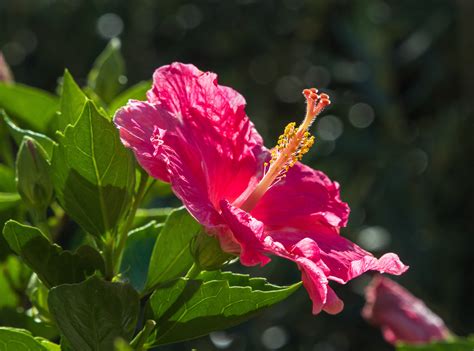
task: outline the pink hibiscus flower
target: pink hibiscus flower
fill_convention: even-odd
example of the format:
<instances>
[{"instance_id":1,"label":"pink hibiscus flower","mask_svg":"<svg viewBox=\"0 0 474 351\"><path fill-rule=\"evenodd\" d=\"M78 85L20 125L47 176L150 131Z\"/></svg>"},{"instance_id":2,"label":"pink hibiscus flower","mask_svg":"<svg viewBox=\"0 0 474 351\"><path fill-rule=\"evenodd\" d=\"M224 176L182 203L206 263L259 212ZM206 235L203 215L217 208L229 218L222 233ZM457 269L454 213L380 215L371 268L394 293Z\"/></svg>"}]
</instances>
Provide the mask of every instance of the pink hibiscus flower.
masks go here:
<instances>
[{"instance_id":1,"label":"pink hibiscus flower","mask_svg":"<svg viewBox=\"0 0 474 351\"><path fill-rule=\"evenodd\" d=\"M339 185L324 174L298 162L314 141L307 130L318 114L330 103L327 95L317 93L316 89L303 91L307 101L307 116L298 129L293 122L287 126L276 147L270 152L263 145L262 139L246 115L244 98L233 89L217 84L217 76L210 72L202 72L193 65L174 63L156 70L153 77L153 85L147 94L147 101L131 101L116 113L115 119L123 144L133 150L140 164L151 176L170 183L174 192L182 201L188 210L205 228L208 234L217 236L224 251L240 256L241 263L248 266L268 263L271 259L266 255L273 254L295 261L302 272L302 280L313 302L313 314L324 310L329 313L339 313L344 305L328 285L329 280L344 283L368 270L400 274L407 269L394 254L387 254L378 260L369 253L339 235L339 228L346 225L350 208L339 198Z\"/></svg>"},{"instance_id":2,"label":"pink hibiscus flower","mask_svg":"<svg viewBox=\"0 0 474 351\"><path fill-rule=\"evenodd\" d=\"M373 324L381 327L385 339L392 344L399 342L403 342L411 344L419 344L428 343L432 341L445 339L449 337L450 333L441 318L432 312L426 305L401 286L387 278L376 276L366 290L366 304L362 312L363 317Z\"/></svg>"}]
</instances>

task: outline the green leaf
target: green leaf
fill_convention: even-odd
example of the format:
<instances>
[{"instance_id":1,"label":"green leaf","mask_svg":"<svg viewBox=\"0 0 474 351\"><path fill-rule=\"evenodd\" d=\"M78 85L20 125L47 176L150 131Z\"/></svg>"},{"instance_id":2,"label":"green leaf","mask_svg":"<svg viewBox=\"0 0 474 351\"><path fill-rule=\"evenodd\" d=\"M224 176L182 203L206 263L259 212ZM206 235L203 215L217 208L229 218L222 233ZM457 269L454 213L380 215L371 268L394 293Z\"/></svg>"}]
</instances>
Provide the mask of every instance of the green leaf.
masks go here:
<instances>
[{"instance_id":1,"label":"green leaf","mask_svg":"<svg viewBox=\"0 0 474 351\"><path fill-rule=\"evenodd\" d=\"M137 334L130 344L135 350L139 350L148 349L148 341L150 338L150 333L151 335L156 326L156 322L153 320L147 320L145 323L143 328ZM151 338L153 343L154 338L153 335Z\"/></svg>"},{"instance_id":2,"label":"green leaf","mask_svg":"<svg viewBox=\"0 0 474 351\"><path fill-rule=\"evenodd\" d=\"M20 288L21 282L21 264L16 256L10 255L5 262L0 262L0 310L6 307L16 307L19 302L19 297L16 292Z\"/></svg>"},{"instance_id":3,"label":"green leaf","mask_svg":"<svg viewBox=\"0 0 474 351\"><path fill-rule=\"evenodd\" d=\"M192 281L185 278L180 278L161 287L152 294L149 301L149 310L153 318L157 321L156 344L170 343L203 336L215 330L221 330L241 323L272 305L285 299L299 288L301 282L287 287L276 286L268 283L262 278L251 278L246 275L236 274L229 272L222 273L216 271L212 272L205 272Z\"/></svg>"},{"instance_id":4,"label":"green leaf","mask_svg":"<svg viewBox=\"0 0 474 351\"><path fill-rule=\"evenodd\" d=\"M190 251L190 243L193 237L201 230L201 226L189 214L185 208L181 208L171 212L162 229L153 249L146 285L146 291L162 283L178 277L190 268L193 263L193 258Z\"/></svg>"},{"instance_id":5,"label":"green leaf","mask_svg":"<svg viewBox=\"0 0 474 351\"><path fill-rule=\"evenodd\" d=\"M24 225L10 219L5 225L3 231L4 236L13 251L23 258L24 261L38 276L41 280L48 288L62 284L80 282L98 271L104 272L104 263L102 257L96 250L89 246L82 246L75 252L65 251L59 246L55 244L51 244L47 238L36 228Z\"/></svg>"},{"instance_id":6,"label":"green leaf","mask_svg":"<svg viewBox=\"0 0 474 351\"><path fill-rule=\"evenodd\" d=\"M130 341L132 337L137 323L139 310L139 295L129 284L113 283L103 281L96 277L92 277L80 284L62 285L51 289L48 301L50 310L61 332L66 338L73 349L83 351L114 350L114 340L121 337L126 341Z\"/></svg>"},{"instance_id":7,"label":"green leaf","mask_svg":"<svg viewBox=\"0 0 474 351\"><path fill-rule=\"evenodd\" d=\"M0 325L6 325L10 327L19 328L27 330L34 335L49 339L56 339L59 335L59 331L53 326L44 322L39 320L37 316L30 315L31 309L26 311L21 307L17 307L13 308L4 308L0 309Z\"/></svg>"},{"instance_id":8,"label":"green leaf","mask_svg":"<svg viewBox=\"0 0 474 351\"><path fill-rule=\"evenodd\" d=\"M125 63L120 51L121 46L120 39L114 38L109 43L103 52L97 58L88 76L88 84L106 103L110 103L120 91L123 87L125 82L121 82L125 77Z\"/></svg>"},{"instance_id":9,"label":"green leaf","mask_svg":"<svg viewBox=\"0 0 474 351\"><path fill-rule=\"evenodd\" d=\"M35 338L39 343L49 351L61 351L61 349L60 345L58 345L46 339L40 338Z\"/></svg>"},{"instance_id":10,"label":"green leaf","mask_svg":"<svg viewBox=\"0 0 474 351\"><path fill-rule=\"evenodd\" d=\"M58 108L58 99L53 95L41 90L19 84L6 84L0 82L0 107L6 110L12 117L35 130L43 133L47 131L50 122Z\"/></svg>"},{"instance_id":11,"label":"green leaf","mask_svg":"<svg viewBox=\"0 0 474 351\"><path fill-rule=\"evenodd\" d=\"M141 292L144 288L148 272L151 254L162 225L152 221L146 225L130 232L127 239L120 270L125 278L129 281L136 290Z\"/></svg>"},{"instance_id":12,"label":"green leaf","mask_svg":"<svg viewBox=\"0 0 474 351\"><path fill-rule=\"evenodd\" d=\"M15 174L13 169L6 166L2 164L0 164L0 192L16 192L16 187Z\"/></svg>"},{"instance_id":13,"label":"green leaf","mask_svg":"<svg viewBox=\"0 0 474 351\"><path fill-rule=\"evenodd\" d=\"M94 235L99 236L114 228L124 213L128 209L134 187L135 175L134 160L130 152L121 144L117 129L104 117L97 110L92 102L88 100L79 119L75 125L66 127L64 135L60 137L59 145L55 148L52 163L53 182L58 200L67 213L88 232Z\"/></svg>"},{"instance_id":14,"label":"green leaf","mask_svg":"<svg viewBox=\"0 0 474 351\"><path fill-rule=\"evenodd\" d=\"M135 218L134 216L133 226L136 227L142 226L149 222L153 220L159 223L163 223L174 209L170 207L163 208L139 208L136 213Z\"/></svg>"},{"instance_id":15,"label":"green leaf","mask_svg":"<svg viewBox=\"0 0 474 351\"><path fill-rule=\"evenodd\" d=\"M33 274L30 279L28 286L26 290L26 294L29 300L36 310L31 315L47 321L51 321L51 318L48 307L47 302L49 291L46 287L38 277L37 274Z\"/></svg>"},{"instance_id":16,"label":"green leaf","mask_svg":"<svg viewBox=\"0 0 474 351\"><path fill-rule=\"evenodd\" d=\"M419 345L407 345L401 344L397 346L396 350L399 351L470 351L474 350L474 335L466 338L456 337L445 341L441 341Z\"/></svg>"},{"instance_id":17,"label":"green leaf","mask_svg":"<svg viewBox=\"0 0 474 351\"><path fill-rule=\"evenodd\" d=\"M18 204L20 203L21 198L19 194L17 193L10 193L0 192L0 211L1 211L14 207Z\"/></svg>"},{"instance_id":18,"label":"green leaf","mask_svg":"<svg viewBox=\"0 0 474 351\"><path fill-rule=\"evenodd\" d=\"M146 93L151 87L151 81L143 81L131 87L122 93L113 100L109 105L109 110L111 114L114 114L120 107L125 106L130 99L139 100L146 100Z\"/></svg>"},{"instance_id":19,"label":"green leaf","mask_svg":"<svg viewBox=\"0 0 474 351\"><path fill-rule=\"evenodd\" d=\"M29 331L21 329L5 327L0 327L0 349L7 351L60 351L59 346L52 343L46 340L41 338L37 338L33 337Z\"/></svg>"},{"instance_id":20,"label":"green leaf","mask_svg":"<svg viewBox=\"0 0 474 351\"><path fill-rule=\"evenodd\" d=\"M68 70L65 70L63 78L62 89L60 100L60 113L56 115L54 126L54 129L63 132L68 125L74 125L80 116L86 102L87 98L81 89L76 83Z\"/></svg>"},{"instance_id":21,"label":"green leaf","mask_svg":"<svg viewBox=\"0 0 474 351\"><path fill-rule=\"evenodd\" d=\"M41 145L48 156L48 160L50 160L52 155L54 145L54 141L45 135L29 130L20 128L10 120L4 111L0 111L1 116L2 115L5 122L8 128L10 134L13 138L18 147L20 146L22 141L25 136L29 137L33 139Z\"/></svg>"}]
</instances>

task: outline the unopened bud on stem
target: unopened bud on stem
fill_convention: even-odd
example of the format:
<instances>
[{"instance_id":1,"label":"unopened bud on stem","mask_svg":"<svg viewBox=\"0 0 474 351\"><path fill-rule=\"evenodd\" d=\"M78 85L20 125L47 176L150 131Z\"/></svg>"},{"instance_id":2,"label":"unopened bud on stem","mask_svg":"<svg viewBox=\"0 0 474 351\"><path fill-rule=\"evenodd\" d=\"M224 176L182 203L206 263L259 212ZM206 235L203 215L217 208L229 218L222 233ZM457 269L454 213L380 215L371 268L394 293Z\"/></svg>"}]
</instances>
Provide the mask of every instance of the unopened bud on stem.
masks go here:
<instances>
[{"instance_id":1,"label":"unopened bud on stem","mask_svg":"<svg viewBox=\"0 0 474 351\"><path fill-rule=\"evenodd\" d=\"M50 178L48 162L46 158L46 153L38 143L33 139L28 137L24 137L17 155L16 166L16 178L18 191L23 200L30 209L41 212L44 212L52 201L53 191L53 186Z\"/></svg>"}]
</instances>

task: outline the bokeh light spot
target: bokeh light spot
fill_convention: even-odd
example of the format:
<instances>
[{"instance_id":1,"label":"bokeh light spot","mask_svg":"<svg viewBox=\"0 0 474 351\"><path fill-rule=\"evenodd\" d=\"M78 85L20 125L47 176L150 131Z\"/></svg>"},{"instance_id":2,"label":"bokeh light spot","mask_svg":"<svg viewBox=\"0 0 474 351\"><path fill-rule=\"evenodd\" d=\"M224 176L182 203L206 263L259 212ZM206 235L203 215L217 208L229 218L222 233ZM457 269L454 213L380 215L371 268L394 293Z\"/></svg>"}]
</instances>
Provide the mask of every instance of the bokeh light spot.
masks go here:
<instances>
[{"instance_id":1,"label":"bokeh light spot","mask_svg":"<svg viewBox=\"0 0 474 351\"><path fill-rule=\"evenodd\" d=\"M316 121L316 126L317 124L316 131L318 136L322 139L328 141L334 141L338 139L342 135L343 131L343 124L341 120L337 117L333 115L327 115Z\"/></svg>"},{"instance_id":2,"label":"bokeh light spot","mask_svg":"<svg viewBox=\"0 0 474 351\"><path fill-rule=\"evenodd\" d=\"M391 240L391 236L389 232L384 228L380 226L371 226L361 230L358 235L358 243L364 248L370 251L376 251L381 250L385 248L389 245Z\"/></svg>"},{"instance_id":3,"label":"bokeh light spot","mask_svg":"<svg viewBox=\"0 0 474 351\"><path fill-rule=\"evenodd\" d=\"M9 42L3 46L1 51L3 52L6 61L9 65L13 66L21 64L24 60L26 56L26 52L22 45L16 42Z\"/></svg>"},{"instance_id":4,"label":"bokeh light spot","mask_svg":"<svg viewBox=\"0 0 474 351\"><path fill-rule=\"evenodd\" d=\"M349 112L349 120L352 125L357 128L366 128L371 125L374 120L375 116L375 112L371 106L365 103L357 103L352 106Z\"/></svg>"},{"instance_id":5,"label":"bokeh light spot","mask_svg":"<svg viewBox=\"0 0 474 351\"><path fill-rule=\"evenodd\" d=\"M201 23L203 16L201 10L195 5L191 4L187 4L180 7L177 12L176 19L178 23L182 28L187 29L192 29L197 27Z\"/></svg>"},{"instance_id":6,"label":"bokeh light spot","mask_svg":"<svg viewBox=\"0 0 474 351\"><path fill-rule=\"evenodd\" d=\"M281 348L287 344L288 340L288 335L286 331L282 327L278 326L274 326L265 330L262 335L261 340L263 344L267 349L274 350Z\"/></svg>"},{"instance_id":7,"label":"bokeh light spot","mask_svg":"<svg viewBox=\"0 0 474 351\"><path fill-rule=\"evenodd\" d=\"M118 36L122 33L124 26L122 19L116 14L112 13L107 13L98 18L97 24L97 29L98 33L102 38L106 39L110 39Z\"/></svg>"},{"instance_id":8,"label":"bokeh light spot","mask_svg":"<svg viewBox=\"0 0 474 351\"><path fill-rule=\"evenodd\" d=\"M223 349L228 348L232 344L234 340L232 336L230 336L227 332L223 331L218 331L216 332L211 332L209 335L211 341L214 345L215 347L219 349Z\"/></svg>"}]
</instances>

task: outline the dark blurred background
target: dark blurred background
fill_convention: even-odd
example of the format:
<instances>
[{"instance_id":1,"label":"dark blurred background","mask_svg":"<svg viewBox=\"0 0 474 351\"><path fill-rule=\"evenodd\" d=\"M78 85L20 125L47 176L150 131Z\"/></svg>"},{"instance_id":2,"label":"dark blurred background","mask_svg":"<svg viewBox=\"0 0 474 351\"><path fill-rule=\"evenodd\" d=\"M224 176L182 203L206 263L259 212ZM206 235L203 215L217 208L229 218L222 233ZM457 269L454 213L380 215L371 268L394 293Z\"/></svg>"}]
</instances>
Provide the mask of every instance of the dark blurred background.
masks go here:
<instances>
[{"instance_id":1,"label":"dark blurred background","mask_svg":"<svg viewBox=\"0 0 474 351\"><path fill-rule=\"evenodd\" d=\"M154 68L173 61L192 62L200 68L218 73L220 83L234 87L244 95L248 104L247 112L271 148L286 123L302 119L305 106L301 89L314 86L330 93L333 103L314 127L318 143L303 160L341 183L343 199L352 207L350 224L343 234L378 255L388 251L396 252L411 268L399 281L428 304L456 334L463 335L474 332L473 184L474 176L473 102L474 98L474 1L368 0L355 1L265 0L215 1L91 0L0 0L0 47L19 82L54 91L65 66L82 84L96 56L113 36L121 39L130 84L150 79ZM347 305L341 314L312 316L310 303L304 289L258 318L241 326L181 345L167 346L163 350L188 350L195 346L198 350L308 350L317 351L392 350L383 340L379 331L365 323L359 315L364 302L362 292L370 277L366 275L345 286L333 285ZM299 273L293 265L275 259L265 270L250 269L250 274L265 274L272 282L282 284L298 281Z\"/></svg>"}]
</instances>

